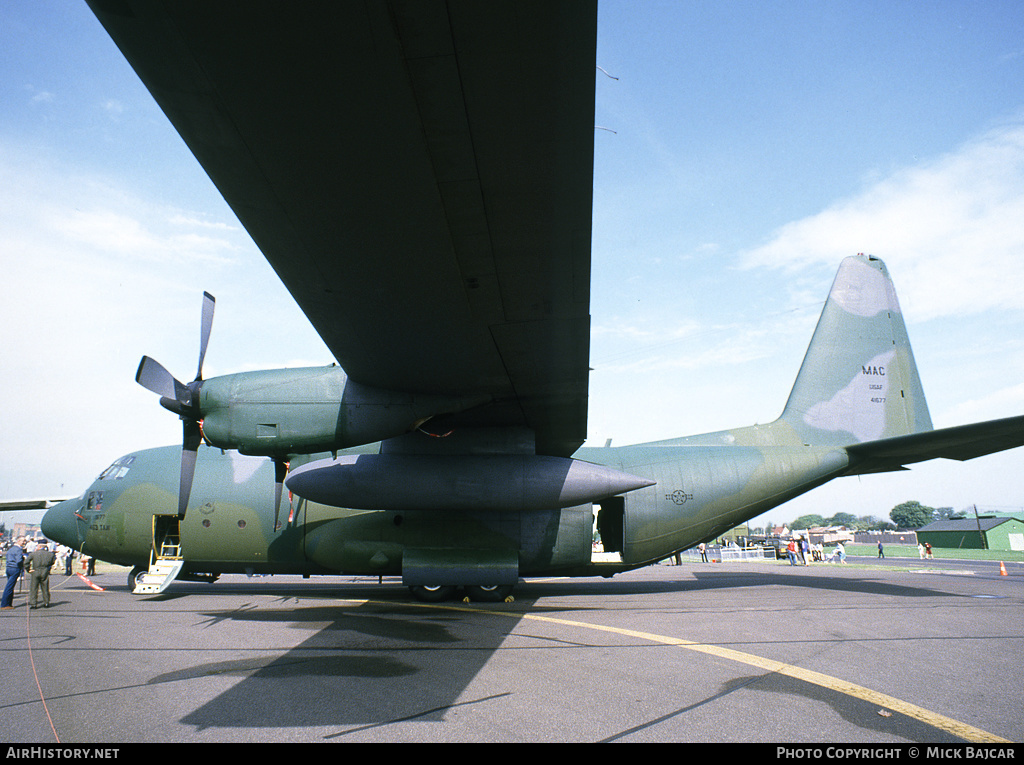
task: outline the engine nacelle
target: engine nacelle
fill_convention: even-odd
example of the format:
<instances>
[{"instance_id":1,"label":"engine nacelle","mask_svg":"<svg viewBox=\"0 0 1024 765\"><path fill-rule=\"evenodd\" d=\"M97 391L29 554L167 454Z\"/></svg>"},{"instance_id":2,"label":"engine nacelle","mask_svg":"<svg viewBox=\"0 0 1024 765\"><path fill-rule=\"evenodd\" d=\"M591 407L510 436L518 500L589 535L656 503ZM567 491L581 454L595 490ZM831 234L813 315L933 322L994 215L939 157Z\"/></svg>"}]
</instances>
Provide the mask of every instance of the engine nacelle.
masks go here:
<instances>
[{"instance_id":1,"label":"engine nacelle","mask_svg":"<svg viewBox=\"0 0 1024 765\"><path fill-rule=\"evenodd\" d=\"M277 456L339 450L395 437L411 430L424 420L436 415L461 411L485 402L485 398L400 393L374 388L352 382L339 366L270 370L233 374L202 381L199 402L203 434L212 445L226 449L235 449L246 455Z\"/></svg>"}]
</instances>

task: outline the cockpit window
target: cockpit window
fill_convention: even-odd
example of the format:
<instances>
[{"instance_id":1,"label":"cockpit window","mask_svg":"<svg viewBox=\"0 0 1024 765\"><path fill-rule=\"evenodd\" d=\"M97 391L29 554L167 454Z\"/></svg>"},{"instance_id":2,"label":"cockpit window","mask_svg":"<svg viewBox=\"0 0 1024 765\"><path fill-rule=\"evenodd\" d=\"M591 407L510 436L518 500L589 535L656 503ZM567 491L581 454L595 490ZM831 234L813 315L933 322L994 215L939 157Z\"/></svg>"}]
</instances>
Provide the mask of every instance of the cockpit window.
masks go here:
<instances>
[{"instance_id":1,"label":"cockpit window","mask_svg":"<svg viewBox=\"0 0 1024 765\"><path fill-rule=\"evenodd\" d=\"M126 456L120 458L100 474L99 480L118 479L124 478L127 474L135 458L134 456Z\"/></svg>"}]
</instances>

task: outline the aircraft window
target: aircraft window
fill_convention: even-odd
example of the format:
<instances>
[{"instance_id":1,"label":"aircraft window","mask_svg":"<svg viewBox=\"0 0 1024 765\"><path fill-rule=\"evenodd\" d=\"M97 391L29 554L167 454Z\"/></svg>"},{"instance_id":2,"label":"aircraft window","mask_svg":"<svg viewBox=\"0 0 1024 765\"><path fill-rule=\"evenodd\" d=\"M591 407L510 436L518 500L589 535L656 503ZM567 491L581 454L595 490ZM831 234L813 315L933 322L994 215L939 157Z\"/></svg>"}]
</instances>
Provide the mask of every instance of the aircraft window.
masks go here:
<instances>
[{"instance_id":1,"label":"aircraft window","mask_svg":"<svg viewBox=\"0 0 1024 765\"><path fill-rule=\"evenodd\" d=\"M135 458L134 456L121 457L99 475L99 480L118 479L124 478L127 474Z\"/></svg>"},{"instance_id":2,"label":"aircraft window","mask_svg":"<svg viewBox=\"0 0 1024 765\"><path fill-rule=\"evenodd\" d=\"M88 493L87 509L91 511L98 511L102 510L103 498L103 491L93 491Z\"/></svg>"}]
</instances>

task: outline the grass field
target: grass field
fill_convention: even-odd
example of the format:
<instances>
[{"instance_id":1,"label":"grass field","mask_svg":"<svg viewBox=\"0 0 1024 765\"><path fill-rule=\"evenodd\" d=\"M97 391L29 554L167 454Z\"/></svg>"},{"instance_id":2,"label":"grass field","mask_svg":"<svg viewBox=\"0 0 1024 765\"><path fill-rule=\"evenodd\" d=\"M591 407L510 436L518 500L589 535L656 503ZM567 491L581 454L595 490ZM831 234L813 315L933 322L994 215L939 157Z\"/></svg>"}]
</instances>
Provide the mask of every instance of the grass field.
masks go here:
<instances>
[{"instance_id":1,"label":"grass field","mask_svg":"<svg viewBox=\"0 0 1024 765\"><path fill-rule=\"evenodd\" d=\"M933 557L939 559L1005 561L1024 562L1024 551L966 549L944 548L933 548ZM916 545L904 545L886 544L884 548L885 558L919 558L919 553ZM877 547L873 545L860 545L852 544L846 546L847 555L862 556L877 556Z\"/></svg>"}]
</instances>

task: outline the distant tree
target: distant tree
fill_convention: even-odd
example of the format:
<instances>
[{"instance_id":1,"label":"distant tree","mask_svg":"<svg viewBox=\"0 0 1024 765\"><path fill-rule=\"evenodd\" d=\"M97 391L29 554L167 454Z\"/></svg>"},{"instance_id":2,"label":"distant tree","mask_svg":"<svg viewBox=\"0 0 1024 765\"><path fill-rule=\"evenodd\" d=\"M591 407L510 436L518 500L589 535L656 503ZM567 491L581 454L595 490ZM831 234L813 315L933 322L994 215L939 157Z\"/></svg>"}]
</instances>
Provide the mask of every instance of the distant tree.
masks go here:
<instances>
[{"instance_id":1,"label":"distant tree","mask_svg":"<svg viewBox=\"0 0 1024 765\"><path fill-rule=\"evenodd\" d=\"M934 520L946 520L952 517L955 511L953 507L939 507L934 510Z\"/></svg>"},{"instance_id":2,"label":"distant tree","mask_svg":"<svg viewBox=\"0 0 1024 765\"><path fill-rule=\"evenodd\" d=\"M815 514L808 514L797 518L789 524L789 528L794 529L808 529L812 527L826 525L826 523L822 516Z\"/></svg>"},{"instance_id":3,"label":"distant tree","mask_svg":"<svg viewBox=\"0 0 1024 765\"><path fill-rule=\"evenodd\" d=\"M929 523L933 520L935 510L916 501L908 501L895 506L890 512L890 517L899 529L916 529Z\"/></svg>"},{"instance_id":4,"label":"distant tree","mask_svg":"<svg viewBox=\"0 0 1024 765\"><path fill-rule=\"evenodd\" d=\"M837 513L827 520L825 525L834 526L844 526L851 529L856 523L857 519L856 516L850 513L842 512Z\"/></svg>"}]
</instances>

